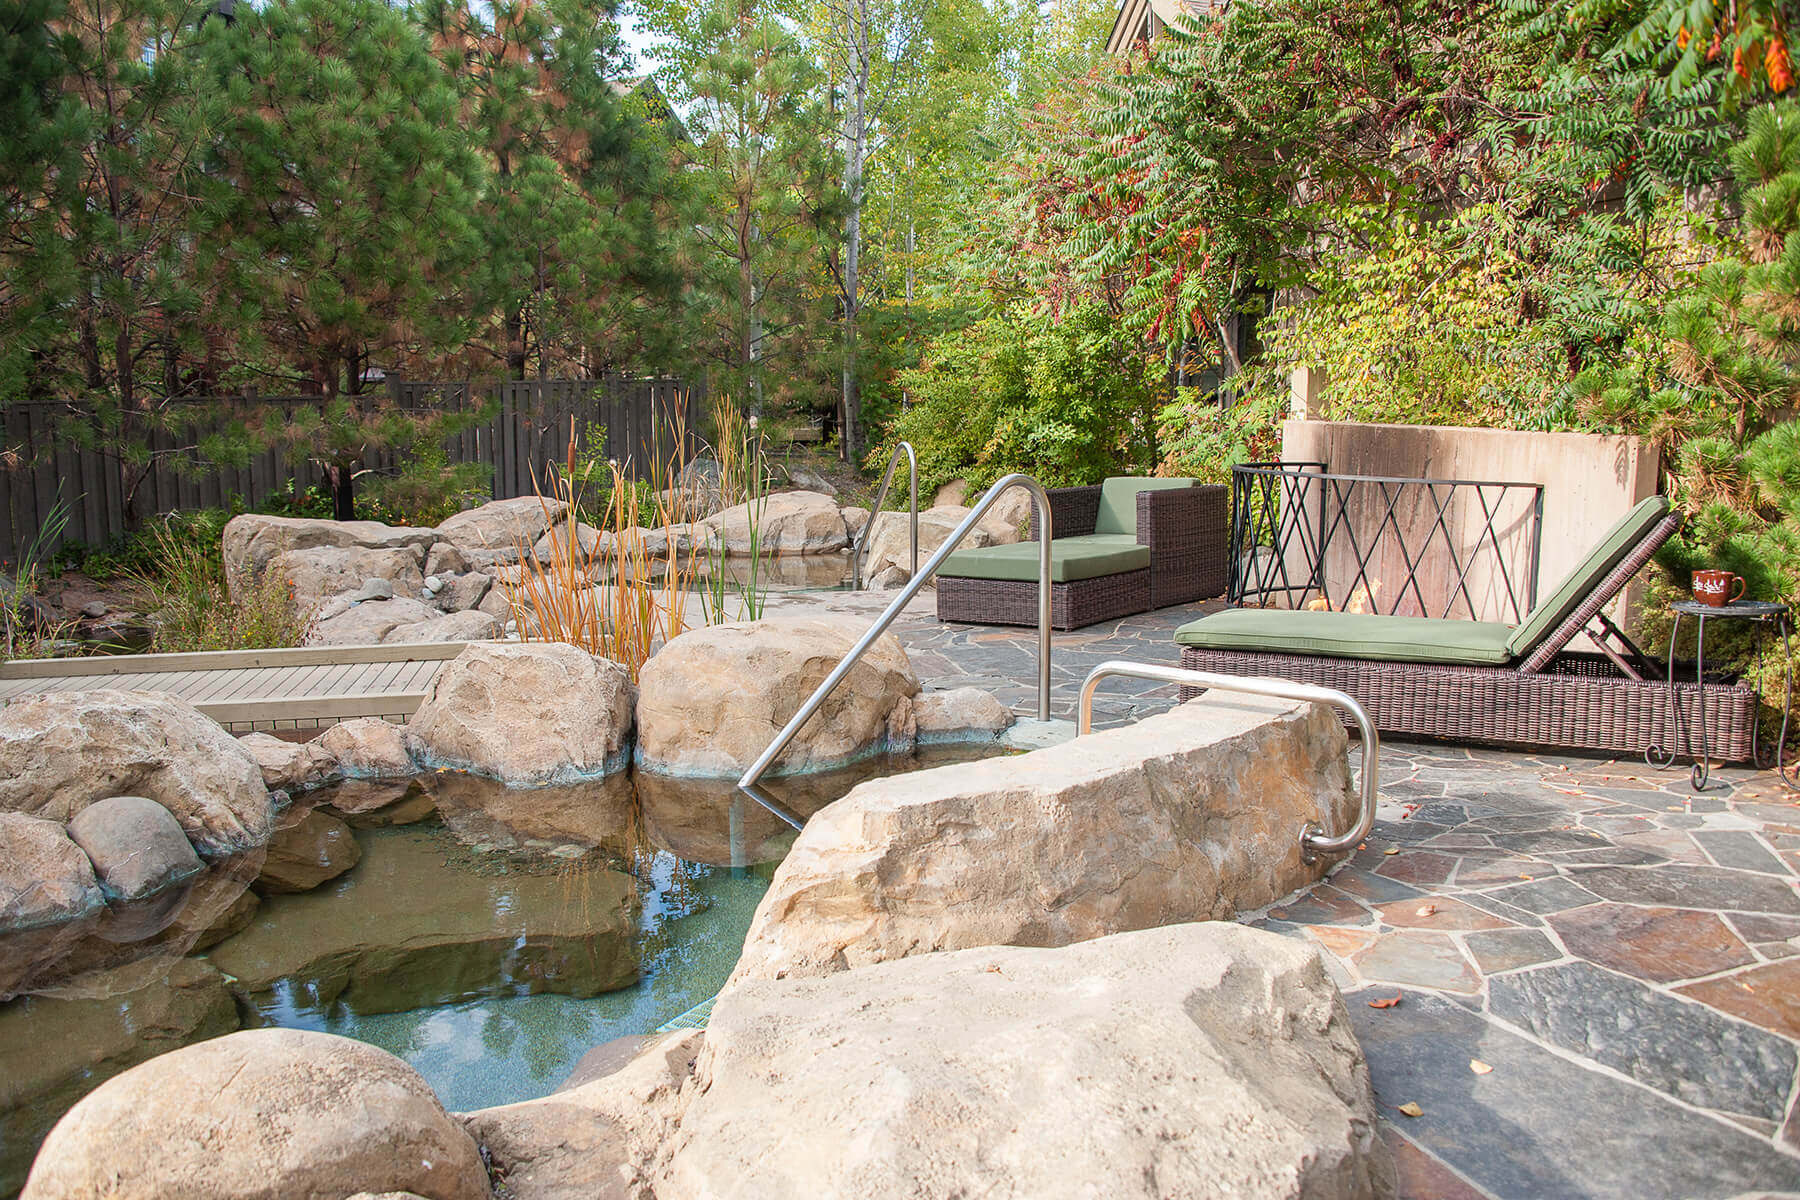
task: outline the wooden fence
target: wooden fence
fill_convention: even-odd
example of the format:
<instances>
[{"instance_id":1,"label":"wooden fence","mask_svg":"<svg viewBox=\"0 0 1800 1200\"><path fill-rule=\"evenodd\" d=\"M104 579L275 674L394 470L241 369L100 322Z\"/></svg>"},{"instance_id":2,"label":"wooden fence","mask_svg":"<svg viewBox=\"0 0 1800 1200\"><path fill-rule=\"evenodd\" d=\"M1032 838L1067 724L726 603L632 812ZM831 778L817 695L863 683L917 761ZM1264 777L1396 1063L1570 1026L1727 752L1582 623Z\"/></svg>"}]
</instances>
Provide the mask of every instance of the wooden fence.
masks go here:
<instances>
[{"instance_id":1,"label":"wooden fence","mask_svg":"<svg viewBox=\"0 0 1800 1200\"><path fill-rule=\"evenodd\" d=\"M31 543L60 497L71 508L62 540L102 546L130 529L127 479L138 477L138 511L148 514L242 504L255 507L292 481L296 491L324 481L322 467L279 447L254 454L242 468L198 464L204 439L277 410L284 416L321 404L318 397L233 396L180 400L173 420L141 440L150 457L147 468L122 462L116 451L83 448L69 435L67 410L57 404L17 404L3 410L5 465L0 465L0 501L6 517L0 525L0 563L12 563ZM590 426L605 425L605 454L642 478L652 461L687 460L696 452L703 396L700 388L678 379L609 377L593 380L529 380L480 385L465 381L390 381L387 400L403 410L460 412L497 406L491 418L445 440L450 463L480 463L492 469L492 496L499 500L529 493L551 464L565 459L571 427L585 450ZM395 473L407 452L403 446L365 451L362 468L375 473ZM676 449L671 436L677 427L684 431L684 444Z\"/></svg>"}]
</instances>

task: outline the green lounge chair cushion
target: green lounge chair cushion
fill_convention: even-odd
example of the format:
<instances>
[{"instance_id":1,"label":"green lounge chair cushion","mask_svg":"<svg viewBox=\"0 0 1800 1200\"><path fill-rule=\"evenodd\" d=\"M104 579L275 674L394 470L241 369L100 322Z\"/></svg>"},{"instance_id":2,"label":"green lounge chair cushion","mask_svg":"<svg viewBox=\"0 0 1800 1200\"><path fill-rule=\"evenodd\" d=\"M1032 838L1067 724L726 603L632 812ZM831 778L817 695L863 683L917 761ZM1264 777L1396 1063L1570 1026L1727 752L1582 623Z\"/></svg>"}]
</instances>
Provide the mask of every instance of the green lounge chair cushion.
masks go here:
<instances>
[{"instance_id":1,"label":"green lounge chair cushion","mask_svg":"<svg viewBox=\"0 0 1800 1200\"><path fill-rule=\"evenodd\" d=\"M1094 535L1070 538L1054 538L1051 543L1053 583L1064 583L1149 568L1150 549L1120 535ZM995 580L1036 581L1039 577L1039 543L1025 542L1008 545L958 551L951 554L937 572L941 576Z\"/></svg>"},{"instance_id":2,"label":"green lounge chair cushion","mask_svg":"<svg viewBox=\"0 0 1800 1200\"><path fill-rule=\"evenodd\" d=\"M1094 533L1136 536L1136 496L1141 491L1191 487L1198 481L1191 478L1111 477L1103 481Z\"/></svg>"},{"instance_id":3,"label":"green lounge chair cushion","mask_svg":"<svg viewBox=\"0 0 1800 1200\"><path fill-rule=\"evenodd\" d=\"M1664 497L1654 496L1640 502L1615 524L1595 547L1558 586L1550 596L1535 606L1513 633L1507 644L1508 653L1515 658L1525 658L1552 632L1566 620L1582 602L1631 551L1669 512L1670 504Z\"/></svg>"},{"instance_id":4,"label":"green lounge chair cushion","mask_svg":"<svg viewBox=\"0 0 1800 1200\"><path fill-rule=\"evenodd\" d=\"M1506 645L1513 628L1507 624L1325 611L1240 608L1223 611L1184 625L1174 635L1178 644L1216 649L1316 655L1372 660L1471 665L1501 665L1512 660Z\"/></svg>"}]
</instances>

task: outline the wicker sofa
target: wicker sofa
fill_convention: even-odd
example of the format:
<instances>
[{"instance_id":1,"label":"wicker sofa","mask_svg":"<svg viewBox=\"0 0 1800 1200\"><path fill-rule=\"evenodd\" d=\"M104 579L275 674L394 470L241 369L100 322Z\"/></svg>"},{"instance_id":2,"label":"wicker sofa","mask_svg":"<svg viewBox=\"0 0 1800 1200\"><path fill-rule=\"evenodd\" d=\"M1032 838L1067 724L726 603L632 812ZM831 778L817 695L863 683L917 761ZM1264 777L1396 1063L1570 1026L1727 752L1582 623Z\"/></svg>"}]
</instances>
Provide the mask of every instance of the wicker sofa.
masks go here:
<instances>
[{"instance_id":1,"label":"wicker sofa","mask_svg":"<svg viewBox=\"0 0 1800 1200\"><path fill-rule=\"evenodd\" d=\"M1183 667L1219 674L1275 677L1336 688L1358 699L1382 732L1457 741L1637 754L1651 747L1685 751L1702 715L1700 686L1683 683L1672 693L1656 666L1604 614L1604 609L1681 524L1664 499L1656 496L1635 506L1520 625L1332 612L1232 609L1188 624L1176 632ZM1740 682L1709 682L1704 685L1704 719L1713 755L1739 761L1753 757L1757 700L1754 689ZM1566 647L1585 630L1606 653L1572 653ZM1183 687L1184 701L1201 690Z\"/></svg>"},{"instance_id":2,"label":"wicker sofa","mask_svg":"<svg viewBox=\"0 0 1800 1200\"><path fill-rule=\"evenodd\" d=\"M1049 490L1052 540L1052 625L1062 630L1223 594L1227 580L1227 489L1189 479L1113 477L1099 485ZM1034 540L1012 545L957 551L937 571L937 610L940 621L1035 626L1038 616L1038 543Z\"/></svg>"}]
</instances>

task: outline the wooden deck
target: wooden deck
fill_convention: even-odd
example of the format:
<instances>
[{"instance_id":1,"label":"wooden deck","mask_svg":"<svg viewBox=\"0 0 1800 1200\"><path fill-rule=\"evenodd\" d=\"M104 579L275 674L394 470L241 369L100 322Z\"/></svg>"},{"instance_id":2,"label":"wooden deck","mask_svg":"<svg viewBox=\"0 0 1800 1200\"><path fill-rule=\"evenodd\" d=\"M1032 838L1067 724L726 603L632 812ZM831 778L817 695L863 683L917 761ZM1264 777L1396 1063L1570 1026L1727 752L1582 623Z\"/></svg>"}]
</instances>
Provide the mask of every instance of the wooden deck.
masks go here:
<instances>
[{"instance_id":1,"label":"wooden deck","mask_svg":"<svg viewBox=\"0 0 1800 1200\"><path fill-rule=\"evenodd\" d=\"M469 643L457 642L413 645L336 646L267 650L108 656L39 660L14 660L0 663L0 701L31 693L102 688L161 691L180 696L233 732L317 729L351 718L372 716L403 723L420 706L437 672Z\"/></svg>"}]
</instances>

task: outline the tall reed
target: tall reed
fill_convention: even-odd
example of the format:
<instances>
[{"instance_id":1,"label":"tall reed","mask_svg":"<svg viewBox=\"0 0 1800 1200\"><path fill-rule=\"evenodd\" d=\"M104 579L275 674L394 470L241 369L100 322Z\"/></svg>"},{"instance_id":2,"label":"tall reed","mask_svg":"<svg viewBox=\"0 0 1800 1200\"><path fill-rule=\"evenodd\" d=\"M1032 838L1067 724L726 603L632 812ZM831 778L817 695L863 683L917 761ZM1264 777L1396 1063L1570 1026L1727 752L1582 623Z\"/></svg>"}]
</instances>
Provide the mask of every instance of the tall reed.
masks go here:
<instances>
[{"instance_id":1,"label":"tall reed","mask_svg":"<svg viewBox=\"0 0 1800 1200\"><path fill-rule=\"evenodd\" d=\"M712 448L720 467L720 503L725 509L744 504L750 552L743 578L731 572L725 550L723 523L709 547L709 568L704 581L704 598L709 624L737 619L758 620L763 615L767 585L758 585L762 562L760 532L769 486L763 441L755 419L746 417L729 396L721 396L713 406L716 443ZM734 614L728 600L734 592L738 601Z\"/></svg>"}]
</instances>

